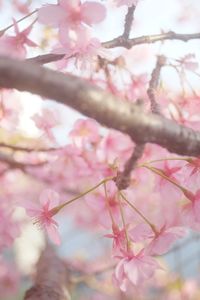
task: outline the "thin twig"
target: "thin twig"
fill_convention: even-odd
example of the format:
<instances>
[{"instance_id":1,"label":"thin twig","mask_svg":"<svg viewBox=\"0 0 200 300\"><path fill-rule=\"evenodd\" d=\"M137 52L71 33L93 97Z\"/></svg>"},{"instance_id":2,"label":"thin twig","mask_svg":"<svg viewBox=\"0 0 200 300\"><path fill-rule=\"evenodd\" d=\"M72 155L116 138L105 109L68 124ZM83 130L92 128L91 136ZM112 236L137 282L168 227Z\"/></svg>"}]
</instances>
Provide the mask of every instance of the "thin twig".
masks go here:
<instances>
[{"instance_id":1,"label":"thin twig","mask_svg":"<svg viewBox=\"0 0 200 300\"><path fill-rule=\"evenodd\" d=\"M142 44L147 44L164 41L165 40L178 40L186 42L193 39L200 39L200 33L186 34L181 34L170 31L168 32L159 34L143 36L138 37L130 39L126 39L122 36L116 38L112 40L102 43L102 45L106 48L124 47L128 49L132 48L134 46Z\"/></svg>"},{"instance_id":2,"label":"thin twig","mask_svg":"<svg viewBox=\"0 0 200 300\"><path fill-rule=\"evenodd\" d=\"M35 10L23 17L16 21L16 23L19 23L26 19L34 14L39 10L37 9L35 9ZM1 38L2 34L3 36L6 31L14 26L14 23L12 23L12 24L1 30L0 31L0 36Z\"/></svg>"},{"instance_id":3,"label":"thin twig","mask_svg":"<svg viewBox=\"0 0 200 300\"><path fill-rule=\"evenodd\" d=\"M158 56L157 59L156 65L152 72L151 77L151 79L149 83L149 87L147 91L147 93L151 103L151 109L152 113L159 114L160 114L160 109L159 105L156 100L156 90L158 86L160 77L161 69L165 64L166 60L167 59L163 56Z\"/></svg>"},{"instance_id":4,"label":"thin twig","mask_svg":"<svg viewBox=\"0 0 200 300\"><path fill-rule=\"evenodd\" d=\"M48 54L40 55L38 56L26 59L27 62L30 62L35 63L41 65L57 61L63 59L65 56L65 54L55 54L52 53Z\"/></svg>"},{"instance_id":5,"label":"thin twig","mask_svg":"<svg viewBox=\"0 0 200 300\"><path fill-rule=\"evenodd\" d=\"M62 149L62 147L57 148L53 147L35 148L31 148L15 145L5 143L1 142L0 143L0 148L7 148L11 150L16 151L29 152L27 153L32 152L47 152L56 151Z\"/></svg>"},{"instance_id":6,"label":"thin twig","mask_svg":"<svg viewBox=\"0 0 200 300\"><path fill-rule=\"evenodd\" d=\"M136 6L134 5L130 7L129 6L125 19L124 31L122 35L122 36L124 39L128 39L130 34L131 29L134 17L134 14Z\"/></svg>"},{"instance_id":7,"label":"thin twig","mask_svg":"<svg viewBox=\"0 0 200 300\"><path fill-rule=\"evenodd\" d=\"M11 169L19 169L24 172L26 173L26 172L25 168L30 167L40 167L46 164L48 162L44 161L46 162L33 163L35 164L23 162L19 162L15 160L11 157L8 155L1 153L0 154L0 162L3 163L7 164Z\"/></svg>"},{"instance_id":8,"label":"thin twig","mask_svg":"<svg viewBox=\"0 0 200 300\"><path fill-rule=\"evenodd\" d=\"M123 172L119 173L118 174L116 178L116 184L119 190L127 189L130 184L130 177L131 173L135 167L137 163L137 162L141 157L143 154L145 145L143 144L136 144L136 145L133 152L131 156L126 163L124 168Z\"/></svg>"}]
</instances>

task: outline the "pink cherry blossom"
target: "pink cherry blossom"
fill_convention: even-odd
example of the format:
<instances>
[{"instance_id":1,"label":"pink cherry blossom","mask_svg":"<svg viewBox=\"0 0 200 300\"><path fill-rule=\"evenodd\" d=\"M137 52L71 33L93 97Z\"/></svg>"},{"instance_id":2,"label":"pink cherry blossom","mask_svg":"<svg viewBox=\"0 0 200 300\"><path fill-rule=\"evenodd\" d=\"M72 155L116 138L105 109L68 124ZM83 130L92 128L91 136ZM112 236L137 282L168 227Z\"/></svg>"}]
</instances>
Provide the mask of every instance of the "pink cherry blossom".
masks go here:
<instances>
[{"instance_id":1,"label":"pink cherry blossom","mask_svg":"<svg viewBox=\"0 0 200 300\"><path fill-rule=\"evenodd\" d=\"M75 31L79 29L79 27L85 24L90 25L98 23L104 20L106 13L105 7L101 4L96 2L92 2L85 1L87 2L82 3L78 0L74 0L70 1L66 0L59 0L57 5L47 5L39 9L38 14L38 19L41 23L55 27L59 27L59 31L61 36L68 36L69 32L69 28ZM91 11L93 12L91 15Z\"/></svg>"},{"instance_id":2,"label":"pink cherry blossom","mask_svg":"<svg viewBox=\"0 0 200 300\"><path fill-rule=\"evenodd\" d=\"M81 119L75 122L73 130L70 132L70 136L76 141L81 143L83 145L86 143L92 143L96 144L100 139L99 128L99 126L97 122L91 119L81 120Z\"/></svg>"},{"instance_id":3,"label":"pink cherry blossom","mask_svg":"<svg viewBox=\"0 0 200 300\"><path fill-rule=\"evenodd\" d=\"M80 27L75 31L69 33L61 31L60 36L60 44L57 44L54 49L53 52L57 54L63 54L65 55L62 60L56 63L59 69L65 68L70 62L75 62L75 66L83 70L87 68L90 70L94 61L94 56L99 55L103 57L107 55L106 49L102 47L100 42L97 38L93 37L91 33L88 28Z\"/></svg>"},{"instance_id":4,"label":"pink cherry blossom","mask_svg":"<svg viewBox=\"0 0 200 300\"><path fill-rule=\"evenodd\" d=\"M88 205L98 216L98 220L101 225L105 228L109 228L112 223L112 221L110 217L109 210L111 211L113 217L116 222L119 222L120 216L119 203L117 195L117 189L116 185L113 181L109 181L106 185L107 194L108 198L106 200L104 188L100 187L98 191L94 193L87 195L86 201Z\"/></svg>"},{"instance_id":5,"label":"pink cherry blossom","mask_svg":"<svg viewBox=\"0 0 200 300\"><path fill-rule=\"evenodd\" d=\"M162 176L156 175L155 180L156 178L155 186L155 190L160 193L163 199L167 200L169 196L169 192L170 194L170 199L172 199L176 200L180 198L181 194L181 190L176 186L175 185L164 178ZM156 165L163 175L168 177L172 180L177 183L179 183L177 173L181 170L184 163L180 161L173 162L173 163L169 161L163 161L165 162L157 163Z\"/></svg>"},{"instance_id":6,"label":"pink cherry blossom","mask_svg":"<svg viewBox=\"0 0 200 300\"><path fill-rule=\"evenodd\" d=\"M2 90L0 93L0 125L1 127L6 129L7 130L16 130L19 120L19 114L21 110L21 107L18 96L17 95L15 92L7 90Z\"/></svg>"},{"instance_id":7,"label":"pink cherry blossom","mask_svg":"<svg viewBox=\"0 0 200 300\"><path fill-rule=\"evenodd\" d=\"M0 54L9 55L7 56L17 57L22 59L26 57L27 50L26 49L25 45L31 47L35 47L38 45L27 37L30 33L33 27L34 22L21 32L19 30L17 22L13 19L15 34L15 36L11 36L5 35L1 38L0 39Z\"/></svg>"},{"instance_id":8,"label":"pink cherry blossom","mask_svg":"<svg viewBox=\"0 0 200 300\"><path fill-rule=\"evenodd\" d=\"M124 161L125 162L131 154L133 149L133 143L129 137L119 132L112 130L110 130L108 134L102 139L99 149L99 154L101 158L109 163L112 163L117 159L120 164L121 168Z\"/></svg>"},{"instance_id":9,"label":"pink cherry blossom","mask_svg":"<svg viewBox=\"0 0 200 300\"><path fill-rule=\"evenodd\" d=\"M126 249L127 242L126 241L125 229L120 229L117 225L113 224L112 227L113 234L106 234L105 237L112 238L113 240L113 254L116 255L120 253L121 253L121 251Z\"/></svg>"},{"instance_id":10,"label":"pink cherry blossom","mask_svg":"<svg viewBox=\"0 0 200 300\"><path fill-rule=\"evenodd\" d=\"M54 142L55 140L55 138L52 132L52 129L58 125L59 125L60 121L59 120L59 115L57 111L51 109L45 108L42 109L42 114L35 114L32 118L38 128L45 132L46 136L52 141Z\"/></svg>"},{"instance_id":11,"label":"pink cherry blossom","mask_svg":"<svg viewBox=\"0 0 200 300\"><path fill-rule=\"evenodd\" d=\"M58 225L58 223L53 219L54 213L53 208L57 207L59 205L60 199L59 194L57 193L53 190L47 189L42 192L39 198L40 205L36 205L35 203L25 203L24 206L28 215L34 218L36 224L37 224L46 230L50 238L55 244L59 245L60 243L60 237L57 229Z\"/></svg>"},{"instance_id":12,"label":"pink cherry blossom","mask_svg":"<svg viewBox=\"0 0 200 300\"><path fill-rule=\"evenodd\" d=\"M154 237L146 249L147 252L152 255L161 255L167 252L171 247L174 242L179 238L181 238L185 236L187 231L182 227L171 227L167 228L163 227L159 233Z\"/></svg>"},{"instance_id":13,"label":"pink cherry blossom","mask_svg":"<svg viewBox=\"0 0 200 300\"><path fill-rule=\"evenodd\" d=\"M182 170L184 180L184 184L188 186L192 191L196 191L199 187L200 173L200 158L198 157L196 158L190 158L186 163Z\"/></svg>"},{"instance_id":14,"label":"pink cherry blossom","mask_svg":"<svg viewBox=\"0 0 200 300\"><path fill-rule=\"evenodd\" d=\"M199 230L200 228L200 189L198 190L197 190L195 194L191 193L191 192L187 194L187 197L190 201L191 202L183 206L183 223L191 227L191 228Z\"/></svg>"},{"instance_id":15,"label":"pink cherry blossom","mask_svg":"<svg viewBox=\"0 0 200 300\"><path fill-rule=\"evenodd\" d=\"M30 12L30 7L29 9L30 3L30 1L28 0L24 3L20 3L22 2L19 0L12 0L13 4L14 7L22 14L29 14Z\"/></svg>"},{"instance_id":16,"label":"pink cherry blossom","mask_svg":"<svg viewBox=\"0 0 200 300\"><path fill-rule=\"evenodd\" d=\"M182 66L182 67L186 69L186 70L195 71L198 69L199 65L197 61L196 60L195 54L189 54L185 55L182 59L178 60Z\"/></svg>"},{"instance_id":17,"label":"pink cherry blossom","mask_svg":"<svg viewBox=\"0 0 200 300\"><path fill-rule=\"evenodd\" d=\"M155 228L156 232L153 231L151 227L147 224L143 223L136 225L134 228L129 231L130 240L136 243L141 242L147 241L147 245L145 249L145 252L151 255L161 255L167 252L175 241L179 238L181 238L185 236L187 232L188 231L184 228L180 226L176 226L172 223L170 224L164 223L164 225L156 226Z\"/></svg>"},{"instance_id":18,"label":"pink cherry blossom","mask_svg":"<svg viewBox=\"0 0 200 300\"><path fill-rule=\"evenodd\" d=\"M130 251L126 253L124 251L124 255L120 257L119 256L120 260L116 267L113 277L114 281L119 287L122 291L126 291L129 284L137 285L143 283L145 279L146 280L153 276L154 273L156 269L160 268L159 265L155 259L150 256L146 255L142 249L137 255Z\"/></svg>"}]
</instances>

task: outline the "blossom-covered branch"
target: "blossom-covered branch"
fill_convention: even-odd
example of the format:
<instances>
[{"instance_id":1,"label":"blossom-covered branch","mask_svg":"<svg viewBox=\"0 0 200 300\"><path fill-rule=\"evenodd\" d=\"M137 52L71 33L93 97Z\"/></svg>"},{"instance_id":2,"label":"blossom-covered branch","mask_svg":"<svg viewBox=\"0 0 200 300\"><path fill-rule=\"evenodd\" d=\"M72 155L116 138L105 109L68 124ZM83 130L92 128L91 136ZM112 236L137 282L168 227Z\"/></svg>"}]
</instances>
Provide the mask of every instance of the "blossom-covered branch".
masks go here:
<instances>
[{"instance_id":1,"label":"blossom-covered branch","mask_svg":"<svg viewBox=\"0 0 200 300\"><path fill-rule=\"evenodd\" d=\"M177 124L177 123L155 114L145 114L138 105L125 102L88 82L75 76L64 74L33 64L4 57L0 57L0 86L6 88L15 88L22 91L27 91L41 95L41 96L56 100L75 109L89 117L93 118L105 126L119 130L129 135L137 143L146 143L148 142L157 144L173 152L184 155L196 156L200 154L200 133L193 130Z\"/></svg>"},{"instance_id":2,"label":"blossom-covered branch","mask_svg":"<svg viewBox=\"0 0 200 300\"><path fill-rule=\"evenodd\" d=\"M185 34L181 34L173 32L174 31L170 31L168 32L159 34L143 36L138 37L130 39L127 39L122 36L120 36L109 41L103 43L103 46L107 48L124 47L128 49L132 48L134 46L142 44L148 44L166 40L178 40L186 42L193 39L199 39L200 37L200 33Z\"/></svg>"}]
</instances>

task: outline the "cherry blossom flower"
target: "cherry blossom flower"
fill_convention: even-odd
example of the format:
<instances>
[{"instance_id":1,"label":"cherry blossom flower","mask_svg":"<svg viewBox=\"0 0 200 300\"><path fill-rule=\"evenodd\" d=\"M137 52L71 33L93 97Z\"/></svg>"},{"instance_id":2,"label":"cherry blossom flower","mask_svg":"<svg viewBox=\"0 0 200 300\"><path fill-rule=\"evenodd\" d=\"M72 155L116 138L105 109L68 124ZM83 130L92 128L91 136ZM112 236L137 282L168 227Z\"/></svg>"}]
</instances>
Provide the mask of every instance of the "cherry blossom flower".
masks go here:
<instances>
[{"instance_id":1,"label":"cherry blossom flower","mask_svg":"<svg viewBox=\"0 0 200 300\"><path fill-rule=\"evenodd\" d=\"M196 57L195 58L195 54L189 54L185 55L182 59L178 60L182 66L182 67L186 69L186 70L195 71L198 69L199 65L197 61L195 61Z\"/></svg>"},{"instance_id":2,"label":"cherry blossom flower","mask_svg":"<svg viewBox=\"0 0 200 300\"><path fill-rule=\"evenodd\" d=\"M26 210L27 214L35 219L35 224L39 224L40 226L46 230L50 238L55 244L59 245L60 243L60 237L57 229L58 225L58 224L53 218L54 214L56 213L52 210L59 205L60 199L59 194L57 193L53 190L47 189L42 192L39 198L40 205L36 205L35 203L25 203L24 206Z\"/></svg>"},{"instance_id":3,"label":"cherry blossom flower","mask_svg":"<svg viewBox=\"0 0 200 300\"><path fill-rule=\"evenodd\" d=\"M30 47L35 47L38 45L27 37L30 33L33 27L34 22L21 32L19 30L17 22L13 19L15 34L15 36L11 36L5 35L1 38L0 39L0 54L9 55L7 56L17 57L21 59L25 58L27 53L25 45L29 46Z\"/></svg>"},{"instance_id":4,"label":"cherry blossom flower","mask_svg":"<svg viewBox=\"0 0 200 300\"><path fill-rule=\"evenodd\" d=\"M186 185L189 186L189 188L195 191L197 190L199 186L200 174L200 158L189 158L191 159L187 160L186 165L183 167L182 171L184 179L184 184L188 184Z\"/></svg>"},{"instance_id":5,"label":"cherry blossom flower","mask_svg":"<svg viewBox=\"0 0 200 300\"><path fill-rule=\"evenodd\" d=\"M132 152L133 148L133 143L129 137L119 132L112 130L110 130L108 134L102 139L99 149L99 157L108 162L108 163L112 163L117 159L120 164L121 162L120 166L129 158Z\"/></svg>"},{"instance_id":6,"label":"cherry blossom flower","mask_svg":"<svg viewBox=\"0 0 200 300\"><path fill-rule=\"evenodd\" d=\"M179 238L184 237L186 233L187 232L185 228L176 226L167 226L166 223L163 227L158 230L158 228L156 234L152 230L148 224L140 223L142 224L139 224L131 230L129 231L129 235L132 241L136 243L141 242L148 241L148 243L145 249L145 253L149 255L161 255L167 252L175 241Z\"/></svg>"},{"instance_id":7,"label":"cherry blossom flower","mask_svg":"<svg viewBox=\"0 0 200 300\"><path fill-rule=\"evenodd\" d=\"M191 202L183 206L183 223L189 226L194 229L199 230L200 230L200 189L198 190L197 190L195 194L191 193L191 192L187 194L187 197L190 201Z\"/></svg>"},{"instance_id":8,"label":"cherry blossom flower","mask_svg":"<svg viewBox=\"0 0 200 300\"><path fill-rule=\"evenodd\" d=\"M166 179L161 176L157 175L156 174L155 180L156 178L155 186L155 190L161 194L162 198L166 200L167 201L169 197L169 192L170 194L170 199L174 199L175 200L180 198L181 194L181 190L172 183L170 182ZM178 183L178 176L176 176L178 172L182 169L183 163L182 161L171 162L169 161L163 161L165 162L157 163L156 165L163 175L168 177L175 182Z\"/></svg>"},{"instance_id":9,"label":"cherry blossom flower","mask_svg":"<svg viewBox=\"0 0 200 300\"><path fill-rule=\"evenodd\" d=\"M137 285L143 283L143 281L148 279L153 276L155 270L160 268L159 264L158 263L155 259L150 256L146 255L142 249L136 256L132 251L126 252L124 252L124 255L120 257L119 256L120 260L116 267L113 277L115 283L119 286L121 290L125 292L126 291L129 284Z\"/></svg>"},{"instance_id":10,"label":"cherry blossom flower","mask_svg":"<svg viewBox=\"0 0 200 300\"><path fill-rule=\"evenodd\" d=\"M52 132L52 129L60 123L59 119L59 115L57 111L51 109L45 108L42 109L42 113L41 115L37 114L35 114L32 118L38 128L44 131L47 136L50 140L54 142L55 140L55 138Z\"/></svg>"},{"instance_id":11,"label":"cherry blossom flower","mask_svg":"<svg viewBox=\"0 0 200 300\"><path fill-rule=\"evenodd\" d=\"M113 224L112 227L113 234L106 234L105 237L112 238L113 240L113 254L116 255L120 253L122 249L124 251L127 244L125 232L125 229L120 229L117 225Z\"/></svg>"},{"instance_id":12,"label":"cherry blossom flower","mask_svg":"<svg viewBox=\"0 0 200 300\"><path fill-rule=\"evenodd\" d=\"M94 210L94 212L98 213L98 220L101 225L105 228L110 228L111 223L112 224L109 212L109 209L113 217L116 222L119 222L120 217L119 202L117 196L117 189L116 185L113 181L109 181L106 185L107 194L108 198L106 200L104 188L100 186L99 190L94 193L90 194L88 194L86 198L86 202L90 208L90 209Z\"/></svg>"},{"instance_id":13,"label":"cherry blossom flower","mask_svg":"<svg viewBox=\"0 0 200 300\"><path fill-rule=\"evenodd\" d=\"M17 126L19 119L19 114L21 111L21 106L19 100L19 99L15 93L7 90L2 90L0 94L0 125L1 127L6 129L7 130L15 130Z\"/></svg>"},{"instance_id":14,"label":"cherry blossom flower","mask_svg":"<svg viewBox=\"0 0 200 300\"><path fill-rule=\"evenodd\" d=\"M152 255L161 255L167 252L171 247L174 242L179 238L184 237L187 231L185 228L181 227L170 227L168 228L164 226L156 236L155 236L146 249L147 252Z\"/></svg>"},{"instance_id":15,"label":"cherry blossom flower","mask_svg":"<svg viewBox=\"0 0 200 300\"><path fill-rule=\"evenodd\" d=\"M100 140L99 129L100 128L97 122L91 119L89 119L83 120L81 119L75 122L73 130L70 132L70 136L76 141L81 143L83 145L86 143L96 143Z\"/></svg>"},{"instance_id":16,"label":"cherry blossom flower","mask_svg":"<svg viewBox=\"0 0 200 300\"><path fill-rule=\"evenodd\" d=\"M28 0L24 3L20 3L22 2L19 0L12 0L12 3L15 8L22 14L26 14L26 15L30 13L30 9L29 7L30 5L30 1Z\"/></svg>"},{"instance_id":17,"label":"cherry blossom flower","mask_svg":"<svg viewBox=\"0 0 200 300\"><path fill-rule=\"evenodd\" d=\"M59 33L61 37L68 36L69 34L69 30L71 29L75 31L79 29L84 24L90 25L98 23L104 20L106 13L105 7L101 4L96 2L91 1L91 2L85 1L87 2L82 3L78 0L74 0L70 1L66 0L59 0L57 5L46 5L39 9L38 14L38 19L41 23L55 27L59 27ZM61 40L62 43L62 37Z\"/></svg>"}]
</instances>

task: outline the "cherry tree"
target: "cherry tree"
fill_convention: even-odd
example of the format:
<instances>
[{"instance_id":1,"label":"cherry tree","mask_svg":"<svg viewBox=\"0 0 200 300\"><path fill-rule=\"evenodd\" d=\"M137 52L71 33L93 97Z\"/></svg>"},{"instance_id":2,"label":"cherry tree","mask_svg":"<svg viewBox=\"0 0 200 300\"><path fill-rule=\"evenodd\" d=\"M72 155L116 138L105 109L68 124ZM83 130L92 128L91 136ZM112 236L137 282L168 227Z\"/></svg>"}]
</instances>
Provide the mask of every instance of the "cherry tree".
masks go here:
<instances>
[{"instance_id":1,"label":"cherry tree","mask_svg":"<svg viewBox=\"0 0 200 300\"><path fill-rule=\"evenodd\" d=\"M174 16L169 28L159 23L159 16L163 14L162 6L151 0L124 0L90 1L70 0L40 1L0 0L1 14L5 16L0 33L0 177L1 186L0 197L1 235L0 282L1 300L12 294L16 300L20 285L24 278L33 279L23 298L27 300L40 299L82 299L100 300L116 299L182 299L197 299L199 294L198 281L182 283L175 297L168 286L170 271L163 258L178 240L184 237L192 230L200 232L200 188L199 184L200 158L199 75L198 55L200 32L197 21L200 13L195 5L196 1L170 1L164 4ZM21 243L22 256L28 255L22 237L27 226L31 226L31 240L36 235L42 236L43 245L39 250L40 256L37 264L27 273L23 272L17 259L16 246ZM64 251L71 246L70 238L79 231L89 233L98 240L101 251L93 256L93 240L86 255L78 256L80 245L78 241L75 255L69 258L59 255L59 249L65 244ZM150 24L156 24L160 31L151 33ZM151 14L151 8L157 18L148 24ZM62 228L72 227L70 234L64 234ZM157 294L162 288L165 294L162 298ZM173 23L181 32L173 31ZM151 298L152 286L155 291ZM146 14L149 19L141 19Z\"/></svg>"}]
</instances>

